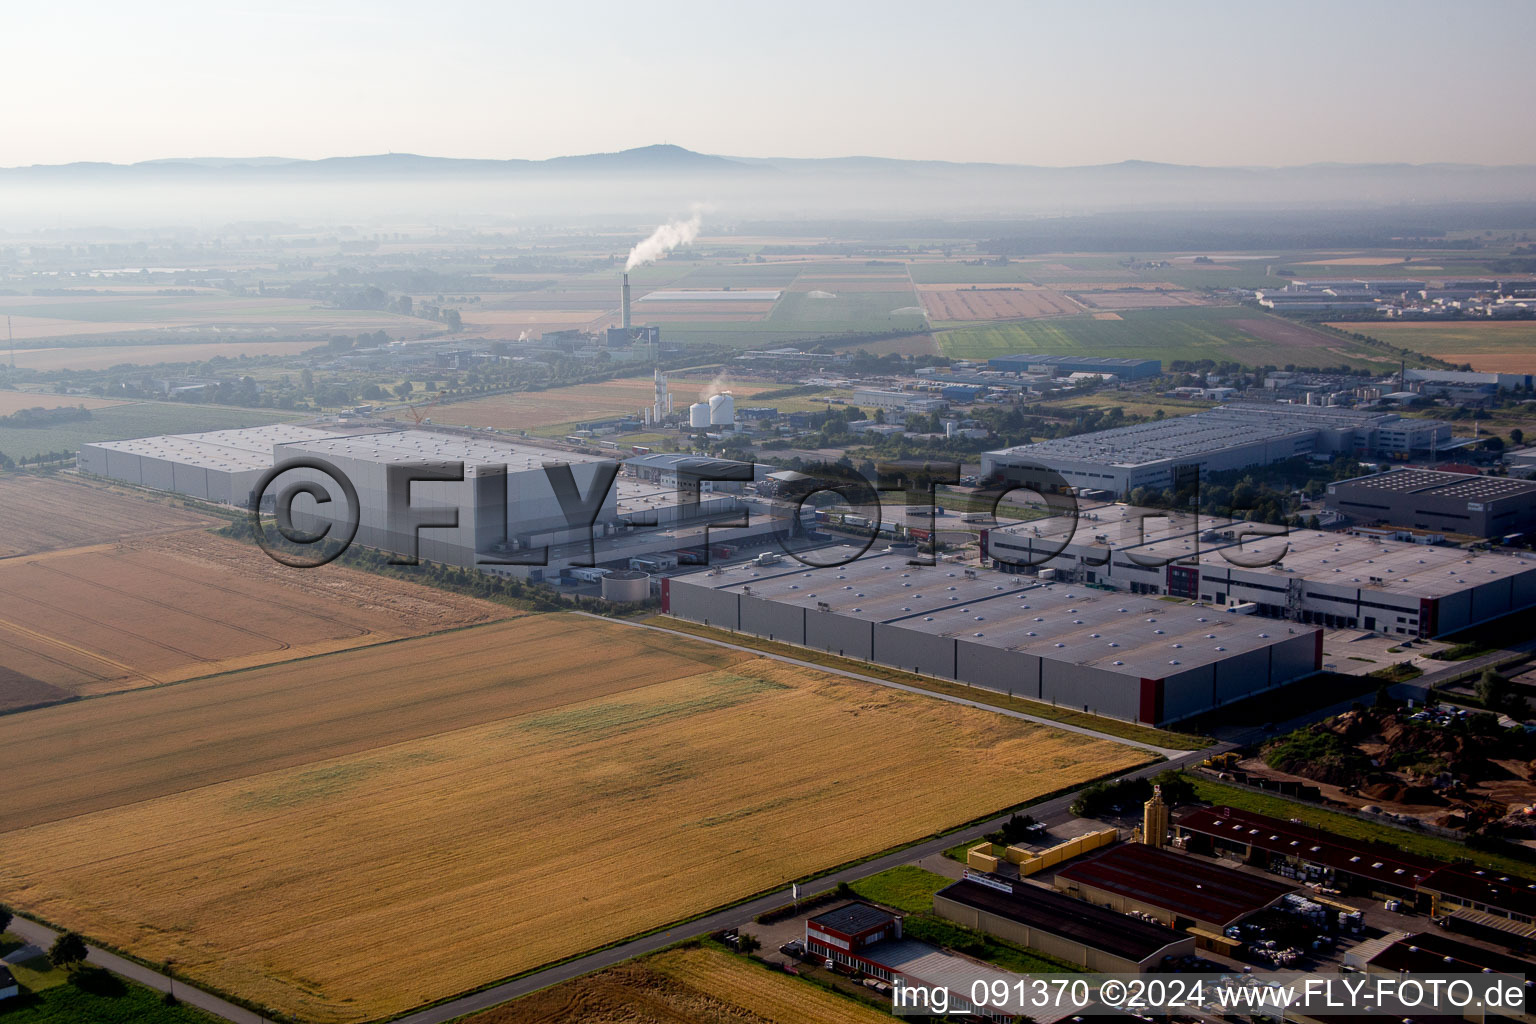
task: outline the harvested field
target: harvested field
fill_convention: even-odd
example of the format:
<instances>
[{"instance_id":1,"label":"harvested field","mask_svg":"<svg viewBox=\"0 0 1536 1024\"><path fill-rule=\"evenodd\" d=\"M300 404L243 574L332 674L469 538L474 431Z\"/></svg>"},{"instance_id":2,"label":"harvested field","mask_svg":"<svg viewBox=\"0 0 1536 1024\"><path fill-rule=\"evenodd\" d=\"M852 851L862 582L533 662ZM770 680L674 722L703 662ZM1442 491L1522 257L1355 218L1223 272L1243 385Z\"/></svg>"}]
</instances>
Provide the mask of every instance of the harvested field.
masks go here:
<instances>
[{"instance_id":1,"label":"harvested field","mask_svg":"<svg viewBox=\"0 0 1536 1024\"><path fill-rule=\"evenodd\" d=\"M1383 368L1397 365L1392 354L1307 325L1237 307L1195 306L1170 309L1126 310L1114 321L1089 315L948 328L935 333L944 354L957 358L986 358L1020 352L1069 353L1175 360L1229 360L1251 366L1266 365L1336 366L1342 364Z\"/></svg>"},{"instance_id":2,"label":"harvested field","mask_svg":"<svg viewBox=\"0 0 1536 1024\"><path fill-rule=\"evenodd\" d=\"M55 819L0 834L9 903L156 961L173 958L186 976L320 1024L378 1018L696 913L1082 780L1143 762L1140 752L916 696L592 619L552 614L455 633L449 649L437 637L0 719L0 742L27 743L28 779L8 778L9 789L38 793L30 817ZM50 807L71 797L78 803L117 805L64 818ZM273 746L298 759L306 742L317 758L271 770ZM186 762L202 763L199 778L165 775ZM135 778L119 792L101 794L102 781ZM156 753L121 743L124 734L148 739ZM427 920L452 942L422 941ZM335 756L350 730L358 752ZM108 721L119 742L92 738Z\"/></svg>"},{"instance_id":3,"label":"harvested field","mask_svg":"<svg viewBox=\"0 0 1536 1024\"><path fill-rule=\"evenodd\" d=\"M597 330L617 320L611 313L595 309L562 310L538 309L518 310L498 309L476 309L463 311L462 317L466 330L478 337L488 340L516 340L524 336L537 337L544 333L568 329Z\"/></svg>"},{"instance_id":4,"label":"harvested field","mask_svg":"<svg viewBox=\"0 0 1536 1024\"><path fill-rule=\"evenodd\" d=\"M1536 373L1536 321L1474 322L1445 322L1373 323L1343 322L1330 325L1346 331L1363 333L1381 340L1457 364L1470 364L1474 370L1487 372Z\"/></svg>"},{"instance_id":5,"label":"harvested field","mask_svg":"<svg viewBox=\"0 0 1536 1024\"><path fill-rule=\"evenodd\" d=\"M875 1024L890 1020L890 1015L784 974L769 971L723 952L702 947L669 951L567 982L470 1018L465 1024L715 1024L724 1020L744 1024Z\"/></svg>"},{"instance_id":6,"label":"harvested field","mask_svg":"<svg viewBox=\"0 0 1536 1024\"><path fill-rule=\"evenodd\" d=\"M16 340L113 336L139 331L165 331L180 330L264 333L281 331L291 337L308 331L317 334L383 329L415 338L433 329L428 321L382 312L329 308L308 300L272 297L236 297L210 292L170 296L134 291L121 293L0 296L0 314L10 315ZM22 362L24 353L18 349L18 365L33 365Z\"/></svg>"},{"instance_id":7,"label":"harvested field","mask_svg":"<svg viewBox=\"0 0 1536 1024\"><path fill-rule=\"evenodd\" d=\"M220 520L178 505L150 500L107 487L90 484L65 476L38 476L19 474L0 475L0 559L52 550L112 542L212 525Z\"/></svg>"},{"instance_id":8,"label":"harvested field","mask_svg":"<svg viewBox=\"0 0 1536 1024\"><path fill-rule=\"evenodd\" d=\"M84 407L88 409L99 409L124 404L119 401L84 396L12 391L0 391L0 416L7 416L23 410L38 408L48 409Z\"/></svg>"},{"instance_id":9,"label":"harvested field","mask_svg":"<svg viewBox=\"0 0 1536 1024\"><path fill-rule=\"evenodd\" d=\"M1114 321L1124 319L1118 313L1110 312L1099 312L1091 315L1094 320Z\"/></svg>"},{"instance_id":10,"label":"harvested field","mask_svg":"<svg viewBox=\"0 0 1536 1024\"><path fill-rule=\"evenodd\" d=\"M0 810L0 832L164 796L199 787L450 731L517 713L529 713L735 664L752 656L696 645L675 649L647 632L592 631L586 621L570 616L524 615L484 626L336 654L317 661L294 662L0 718L0 737L35 745L32 756L13 765L6 803ZM569 672L569 651L578 645L592 656L591 666L578 673ZM78 784L62 785L60 771L73 772ZM139 737L135 745L123 744L123 735Z\"/></svg>"},{"instance_id":11,"label":"harvested field","mask_svg":"<svg viewBox=\"0 0 1536 1024\"><path fill-rule=\"evenodd\" d=\"M649 377L637 377L537 391L487 397L436 406L431 414L438 423L507 429L531 429L635 413L654 401L654 381ZM707 378L669 378L669 388L676 402L686 404L698 400L698 394L712 382ZM764 385L728 385L739 403L768 387Z\"/></svg>"},{"instance_id":12,"label":"harvested field","mask_svg":"<svg viewBox=\"0 0 1536 1024\"><path fill-rule=\"evenodd\" d=\"M1176 290L1127 289L1113 291L1077 292L1073 297L1087 306L1108 311L1136 309L1181 307L1205 305L1208 301L1198 292Z\"/></svg>"},{"instance_id":13,"label":"harvested field","mask_svg":"<svg viewBox=\"0 0 1536 1024\"><path fill-rule=\"evenodd\" d=\"M873 342L861 341L850 347L865 351L875 355L894 353L905 355L940 355L940 349L932 334L920 333L885 339ZM779 403L782 412L784 404Z\"/></svg>"},{"instance_id":14,"label":"harvested field","mask_svg":"<svg viewBox=\"0 0 1536 1024\"><path fill-rule=\"evenodd\" d=\"M937 321L966 321L1022 319L1079 314L1083 309L1070 298L1054 290L1029 286L967 285L919 288L921 300L930 318Z\"/></svg>"},{"instance_id":15,"label":"harvested field","mask_svg":"<svg viewBox=\"0 0 1536 1024\"><path fill-rule=\"evenodd\" d=\"M31 704L32 679L78 697L164 683L366 645L501 618L507 613L501 606L333 565L315 573L282 568L255 548L194 530L151 538L16 557L0 562L0 640L7 649L6 666L22 677L10 691L0 686L0 709Z\"/></svg>"},{"instance_id":16,"label":"harvested field","mask_svg":"<svg viewBox=\"0 0 1536 1024\"><path fill-rule=\"evenodd\" d=\"M250 340L215 343L157 344L97 346L82 346L18 349L15 356L18 367L41 370L73 369L78 370L99 370L127 364L145 366L167 363L202 362L216 357L237 358L243 355L255 356L270 355L296 356L318 344L314 341L281 341Z\"/></svg>"}]
</instances>

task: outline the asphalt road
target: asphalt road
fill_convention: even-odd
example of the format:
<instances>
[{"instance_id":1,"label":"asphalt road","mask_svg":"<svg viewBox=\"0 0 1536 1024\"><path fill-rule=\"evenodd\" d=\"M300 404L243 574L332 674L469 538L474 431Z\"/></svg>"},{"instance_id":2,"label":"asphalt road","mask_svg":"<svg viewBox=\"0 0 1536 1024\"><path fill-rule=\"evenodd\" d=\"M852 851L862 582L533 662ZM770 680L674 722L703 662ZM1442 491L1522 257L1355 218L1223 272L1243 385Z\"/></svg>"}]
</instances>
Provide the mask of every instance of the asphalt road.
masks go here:
<instances>
[{"instance_id":1,"label":"asphalt road","mask_svg":"<svg viewBox=\"0 0 1536 1024\"><path fill-rule=\"evenodd\" d=\"M160 992L172 990L173 981L164 975L117 955L94 947L89 947L88 963L102 967L118 975ZM218 997L176 980L173 988L178 999L236 1024L263 1024L267 1019ZM17 916L7 930L26 941L37 950L12 953L10 960L29 959L37 952L47 951L59 933L53 929Z\"/></svg>"}]
</instances>

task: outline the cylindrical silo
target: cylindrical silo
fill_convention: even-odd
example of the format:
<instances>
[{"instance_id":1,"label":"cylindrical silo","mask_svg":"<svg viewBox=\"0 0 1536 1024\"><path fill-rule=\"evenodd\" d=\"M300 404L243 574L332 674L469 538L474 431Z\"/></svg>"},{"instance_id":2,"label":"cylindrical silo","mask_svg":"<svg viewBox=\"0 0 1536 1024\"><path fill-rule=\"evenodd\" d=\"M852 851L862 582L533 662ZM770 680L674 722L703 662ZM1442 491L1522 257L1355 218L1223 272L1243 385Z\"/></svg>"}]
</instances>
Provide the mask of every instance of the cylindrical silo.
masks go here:
<instances>
[{"instance_id":1,"label":"cylindrical silo","mask_svg":"<svg viewBox=\"0 0 1536 1024\"><path fill-rule=\"evenodd\" d=\"M618 570L603 576L601 582L601 592L604 599L615 602L636 602L646 600L650 594L650 574L635 570Z\"/></svg>"},{"instance_id":2,"label":"cylindrical silo","mask_svg":"<svg viewBox=\"0 0 1536 1024\"><path fill-rule=\"evenodd\" d=\"M711 410L708 404L700 402L691 405L689 409L689 426L695 428L703 428L709 426L711 417Z\"/></svg>"},{"instance_id":3,"label":"cylindrical silo","mask_svg":"<svg viewBox=\"0 0 1536 1024\"><path fill-rule=\"evenodd\" d=\"M734 425L734 399L730 393L722 393L711 397L709 402L710 425Z\"/></svg>"}]
</instances>

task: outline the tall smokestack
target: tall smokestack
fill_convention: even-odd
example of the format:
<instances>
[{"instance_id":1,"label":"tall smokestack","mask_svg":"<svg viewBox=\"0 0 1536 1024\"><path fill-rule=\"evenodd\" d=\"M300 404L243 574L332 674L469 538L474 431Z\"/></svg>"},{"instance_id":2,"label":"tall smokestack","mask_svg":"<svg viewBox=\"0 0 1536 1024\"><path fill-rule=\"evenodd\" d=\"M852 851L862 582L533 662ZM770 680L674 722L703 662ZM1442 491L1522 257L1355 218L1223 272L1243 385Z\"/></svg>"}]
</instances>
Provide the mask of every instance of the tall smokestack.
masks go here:
<instances>
[{"instance_id":1,"label":"tall smokestack","mask_svg":"<svg viewBox=\"0 0 1536 1024\"><path fill-rule=\"evenodd\" d=\"M624 272L622 280L621 303L621 327L627 331L631 326L630 287L628 273Z\"/></svg>"}]
</instances>

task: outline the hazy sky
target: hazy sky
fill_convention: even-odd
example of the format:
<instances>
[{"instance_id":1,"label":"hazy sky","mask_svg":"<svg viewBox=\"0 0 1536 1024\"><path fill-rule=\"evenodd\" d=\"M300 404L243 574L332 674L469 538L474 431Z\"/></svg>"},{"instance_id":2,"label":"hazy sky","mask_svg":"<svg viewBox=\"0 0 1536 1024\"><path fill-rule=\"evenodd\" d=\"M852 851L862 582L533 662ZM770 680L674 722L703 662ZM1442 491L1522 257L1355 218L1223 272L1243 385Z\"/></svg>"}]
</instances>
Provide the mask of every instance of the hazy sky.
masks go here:
<instances>
[{"instance_id":1,"label":"hazy sky","mask_svg":"<svg viewBox=\"0 0 1536 1024\"><path fill-rule=\"evenodd\" d=\"M1202 164L1294 164L1321 161L1536 163L1536 118L1531 109L1536 2L1088 3L794 2L465 3L460 0L242 3L83 0L72 4L12 3L0 80L4 104L0 166L92 160L124 162L175 156L330 156L397 151L447 156L540 158L669 142L706 152L755 156L867 155L1065 165L1137 159Z\"/></svg>"}]
</instances>

